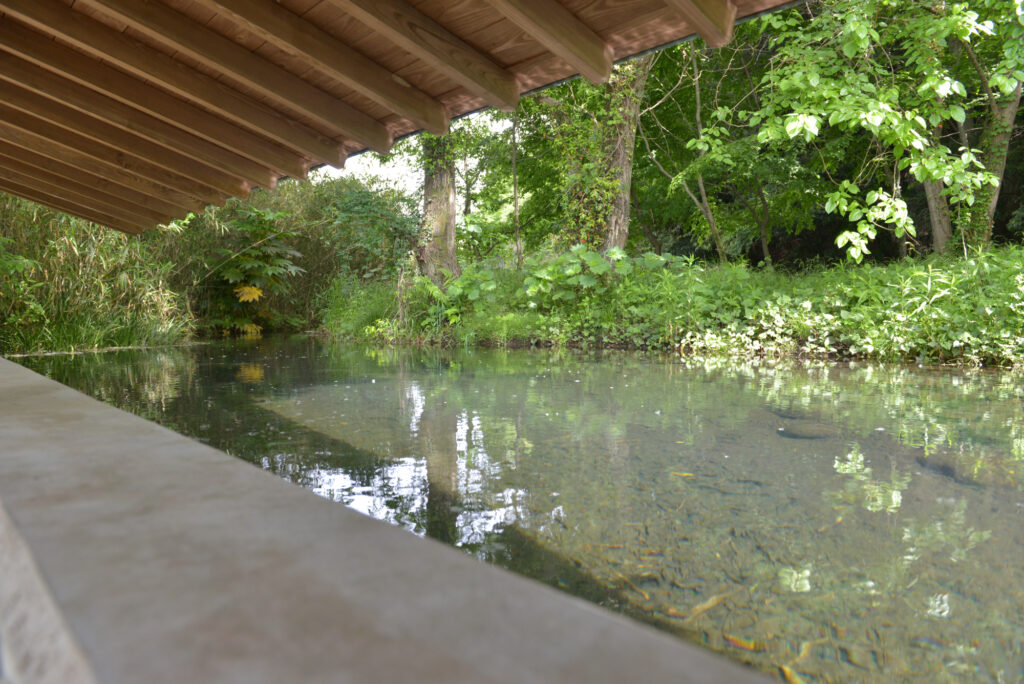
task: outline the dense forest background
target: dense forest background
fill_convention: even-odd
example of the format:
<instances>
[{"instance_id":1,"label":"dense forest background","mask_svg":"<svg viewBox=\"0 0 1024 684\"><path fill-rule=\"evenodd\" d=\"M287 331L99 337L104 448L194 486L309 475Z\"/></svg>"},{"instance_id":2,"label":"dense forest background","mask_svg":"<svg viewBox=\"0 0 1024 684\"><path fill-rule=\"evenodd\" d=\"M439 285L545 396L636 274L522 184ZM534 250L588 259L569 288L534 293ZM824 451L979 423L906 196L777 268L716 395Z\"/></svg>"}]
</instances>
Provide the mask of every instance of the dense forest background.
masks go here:
<instances>
[{"instance_id":1,"label":"dense forest background","mask_svg":"<svg viewBox=\"0 0 1024 684\"><path fill-rule=\"evenodd\" d=\"M420 191L409 194L370 177L294 181L131 239L11 197L0 197L0 353L173 343L195 336L320 329L337 336L376 343L549 344L679 349L689 353L789 354L1019 365L1024 357L1024 131L1020 105L1024 68L1024 0L985 0L932 4L909 0L824 0L743 24L730 45L712 50L696 40L625 62L603 86L576 80L526 97L515 112L484 112L456 122L450 135L410 137L392 154L422 172Z\"/></svg>"}]
</instances>

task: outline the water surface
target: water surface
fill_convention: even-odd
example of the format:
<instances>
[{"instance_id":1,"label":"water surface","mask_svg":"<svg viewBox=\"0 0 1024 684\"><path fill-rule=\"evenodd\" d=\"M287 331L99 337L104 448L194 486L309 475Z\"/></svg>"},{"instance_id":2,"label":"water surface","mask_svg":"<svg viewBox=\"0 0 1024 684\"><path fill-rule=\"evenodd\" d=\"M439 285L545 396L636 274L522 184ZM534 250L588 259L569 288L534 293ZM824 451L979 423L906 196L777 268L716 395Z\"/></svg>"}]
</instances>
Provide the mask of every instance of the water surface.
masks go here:
<instances>
[{"instance_id":1,"label":"water surface","mask_svg":"<svg viewBox=\"0 0 1024 684\"><path fill-rule=\"evenodd\" d=\"M1008 373L844 364L752 364L734 361L689 362L665 357L537 351L386 351L341 346L306 338L218 343L190 348L24 359L20 362L76 388L236 455L329 498L670 631L791 681L1021 681L1024 669L1024 379Z\"/></svg>"}]
</instances>

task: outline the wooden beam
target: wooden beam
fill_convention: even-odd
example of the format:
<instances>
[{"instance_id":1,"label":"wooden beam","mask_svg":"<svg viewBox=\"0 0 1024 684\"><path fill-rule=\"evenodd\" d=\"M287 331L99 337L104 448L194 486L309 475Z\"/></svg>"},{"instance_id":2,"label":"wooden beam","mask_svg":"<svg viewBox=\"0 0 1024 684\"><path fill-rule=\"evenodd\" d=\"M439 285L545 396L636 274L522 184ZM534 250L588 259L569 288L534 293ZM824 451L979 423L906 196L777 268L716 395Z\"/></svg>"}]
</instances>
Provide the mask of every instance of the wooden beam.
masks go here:
<instances>
[{"instance_id":1,"label":"wooden beam","mask_svg":"<svg viewBox=\"0 0 1024 684\"><path fill-rule=\"evenodd\" d=\"M34 92L59 101L85 114L99 118L123 131L134 133L150 141L181 152L191 158L244 179L255 186L273 188L277 178L272 170L209 142L145 113L53 73L11 54L0 52L0 77Z\"/></svg>"},{"instance_id":2,"label":"wooden beam","mask_svg":"<svg viewBox=\"0 0 1024 684\"><path fill-rule=\"evenodd\" d=\"M0 156L8 166L15 164L12 168L18 168L29 175L48 174L59 177L68 182L84 185L104 194L119 197L124 203L134 205L167 216L179 216L188 212L189 208L180 206L128 186L85 171L63 162L40 155L4 140L0 140Z\"/></svg>"},{"instance_id":3,"label":"wooden beam","mask_svg":"<svg viewBox=\"0 0 1024 684\"><path fill-rule=\"evenodd\" d=\"M130 235L136 235L151 227L146 225L131 222L82 206L70 201L12 182L0 177L0 190L58 211L104 226L124 232Z\"/></svg>"},{"instance_id":4,"label":"wooden beam","mask_svg":"<svg viewBox=\"0 0 1024 684\"><path fill-rule=\"evenodd\" d=\"M23 131L44 137L65 147L82 153L110 167L123 170L181 192L206 203L222 203L225 197L214 189L185 176L168 170L118 149L91 139L14 108L0 101L0 121L4 126L17 128Z\"/></svg>"},{"instance_id":5,"label":"wooden beam","mask_svg":"<svg viewBox=\"0 0 1024 684\"><path fill-rule=\"evenodd\" d=\"M130 222L152 225L167 223L171 217L152 213L147 213L123 202L118 198L100 193L86 186L75 184L52 174L48 177L38 172L27 174L13 168L0 156L0 174L8 181L57 197L68 200L84 207Z\"/></svg>"},{"instance_id":6,"label":"wooden beam","mask_svg":"<svg viewBox=\"0 0 1024 684\"><path fill-rule=\"evenodd\" d=\"M384 154L391 148L392 138L388 129L373 118L240 45L167 6L151 0L77 0L81 4L94 7L153 39L171 46L206 66L232 76L275 102L315 121L326 130L336 132Z\"/></svg>"},{"instance_id":7,"label":"wooden beam","mask_svg":"<svg viewBox=\"0 0 1024 684\"><path fill-rule=\"evenodd\" d=\"M181 192L152 181L123 168L100 160L41 135L10 125L0 115L0 139L19 147L56 161L69 164L86 172L159 198L187 211L202 211L206 204Z\"/></svg>"},{"instance_id":8,"label":"wooden beam","mask_svg":"<svg viewBox=\"0 0 1024 684\"><path fill-rule=\"evenodd\" d=\"M0 79L0 102L96 142L106 145L111 149L162 168L194 182L173 186L186 191L206 186L227 195L247 197L251 188L246 181L200 163L173 150L154 143L144 138L117 128L99 119L9 82ZM198 196L215 202L217 193Z\"/></svg>"},{"instance_id":9,"label":"wooden beam","mask_svg":"<svg viewBox=\"0 0 1024 684\"><path fill-rule=\"evenodd\" d=\"M270 43L289 52L311 67L329 74L360 94L435 134L447 133L450 118L443 104L397 77L390 71L272 0L195 0L197 4L227 16Z\"/></svg>"},{"instance_id":10,"label":"wooden beam","mask_svg":"<svg viewBox=\"0 0 1024 684\"><path fill-rule=\"evenodd\" d=\"M57 35L96 58L110 62L142 79L152 79L186 100L200 102L203 106L241 125L257 131L286 146L309 155L314 160L342 167L347 154L343 145L292 120L263 104L210 77L182 65L172 57L112 29L72 9L58 0L0 0L1 10L49 35Z\"/></svg>"},{"instance_id":11,"label":"wooden beam","mask_svg":"<svg viewBox=\"0 0 1024 684\"><path fill-rule=\"evenodd\" d=\"M610 75L613 62L611 48L593 31L560 3L547 0L486 0L500 13L553 53L560 57L587 79L596 84L607 82Z\"/></svg>"},{"instance_id":12,"label":"wooden beam","mask_svg":"<svg viewBox=\"0 0 1024 684\"><path fill-rule=\"evenodd\" d=\"M737 8L732 0L665 0L666 4L672 8L685 19L693 30L711 47L722 47L731 41L737 12Z\"/></svg>"},{"instance_id":13,"label":"wooden beam","mask_svg":"<svg viewBox=\"0 0 1024 684\"><path fill-rule=\"evenodd\" d=\"M69 92L68 103L78 109L83 101L78 95L91 93L93 89L123 106L116 110L106 109L104 115L110 117L113 123L138 121L129 111L143 111L158 122L182 128L214 146L199 143L219 165L232 170L236 162L219 152L221 146L243 160L247 159L273 170L271 176L286 175L300 178L305 177L307 166L304 160L279 145L124 73L119 70L91 59L11 20L0 18L0 50L6 50L24 60L59 75L61 87L73 82L80 84L80 88ZM151 135L174 136L147 122L147 133ZM34 78L30 87L44 88L41 78ZM256 184L271 187L258 182L262 176L261 170L258 178L251 178ZM140 132L133 122L131 130ZM186 144L181 149L189 149L192 145Z\"/></svg>"},{"instance_id":14,"label":"wooden beam","mask_svg":"<svg viewBox=\"0 0 1024 684\"><path fill-rule=\"evenodd\" d=\"M518 83L514 76L438 23L402 0L325 0L347 13L359 21L492 105L504 110L513 110L518 103L520 92Z\"/></svg>"}]
</instances>

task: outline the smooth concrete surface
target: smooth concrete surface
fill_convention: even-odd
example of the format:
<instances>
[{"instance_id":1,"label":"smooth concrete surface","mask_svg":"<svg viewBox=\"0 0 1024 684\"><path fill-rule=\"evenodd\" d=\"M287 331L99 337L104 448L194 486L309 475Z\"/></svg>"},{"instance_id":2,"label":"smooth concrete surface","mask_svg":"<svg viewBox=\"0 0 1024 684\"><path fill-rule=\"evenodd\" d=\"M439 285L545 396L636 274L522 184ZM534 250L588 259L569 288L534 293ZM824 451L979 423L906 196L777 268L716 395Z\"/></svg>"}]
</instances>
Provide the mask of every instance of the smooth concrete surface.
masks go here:
<instances>
[{"instance_id":1,"label":"smooth concrete surface","mask_svg":"<svg viewBox=\"0 0 1024 684\"><path fill-rule=\"evenodd\" d=\"M764 681L762 675L617 615L327 501L230 456L94 400L0 358L0 552L0 616L3 674L12 684L100 682L104 683L493 682L664 682L735 683Z\"/></svg>"}]
</instances>

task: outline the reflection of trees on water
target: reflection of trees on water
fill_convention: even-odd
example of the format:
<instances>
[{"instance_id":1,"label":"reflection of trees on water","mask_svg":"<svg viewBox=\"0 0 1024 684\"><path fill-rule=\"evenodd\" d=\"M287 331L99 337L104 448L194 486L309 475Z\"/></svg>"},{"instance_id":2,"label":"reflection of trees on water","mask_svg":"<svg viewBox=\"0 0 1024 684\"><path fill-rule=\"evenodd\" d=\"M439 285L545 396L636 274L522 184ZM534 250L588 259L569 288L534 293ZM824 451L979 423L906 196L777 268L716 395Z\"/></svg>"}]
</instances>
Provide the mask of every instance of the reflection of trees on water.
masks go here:
<instances>
[{"instance_id":1,"label":"reflection of trees on water","mask_svg":"<svg viewBox=\"0 0 1024 684\"><path fill-rule=\"evenodd\" d=\"M1000 492L966 484L1014 469L1020 456L1021 392L1016 375L920 373L904 368L720 364L688 369L667 360L628 357L344 349L309 341L276 345L273 340L242 347L182 352L182 373L168 393L156 371L134 371L131 402L180 430L373 515L455 544L475 554L644 619L766 668L781 666L806 675L878 680L945 669L1018 675L1024 597L1004 587L1024 585L1013 486ZM88 380L116 401L125 375L92 369ZM971 625L983 625L988 641L974 647ZM939 455L969 454L945 468ZM997 638L1010 645L1000 653L990 645Z\"/></svg>"}]
</instances>

